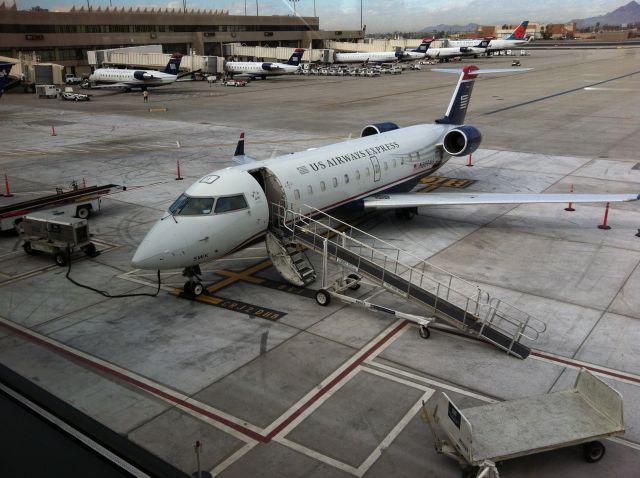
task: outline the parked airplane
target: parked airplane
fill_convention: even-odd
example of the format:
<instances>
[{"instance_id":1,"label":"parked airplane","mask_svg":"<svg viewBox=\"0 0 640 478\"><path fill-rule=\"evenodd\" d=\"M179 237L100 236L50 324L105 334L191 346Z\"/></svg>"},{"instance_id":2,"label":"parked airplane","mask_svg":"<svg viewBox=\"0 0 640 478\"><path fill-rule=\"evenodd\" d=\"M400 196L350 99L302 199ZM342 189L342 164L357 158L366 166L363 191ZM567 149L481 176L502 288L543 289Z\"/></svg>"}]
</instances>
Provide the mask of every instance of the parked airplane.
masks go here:
<instances>
[{"instance_id":1,"label":"parked airplane","mask_svg":"<svg viewBox=\"0 0 640 478\"><path fill-rule=\"evenodd\" d=\"M483 40L489 40L489 44L486 48L487 52L491 52L512 49L523 45L531 41L532 37L526 37L526 31L529 23L527 19L521 23L514 31L511 35L504 39L490 38L486 38ZM451 46L469 46L480 40L449 40L448 43Z\"/></svg>"},{"instance_id":2,"label":"parked airplane","mask_svg":"<svg viewBox=\"0 0 640 478\"><path fill-rule=\"evenodd\" d=\"M3 61L0 61L0 98L4 92L4 90L8 83L10 79L9 74L12 68L15 63Z\"/></svg>"},{"instance_id":3,"label":"parked airplane","mask_svg":"<svg viewBox=\"0 0 640 478\"><path fill-rule=\"evenodd\" d=\"M120 88L126 90L137 88L145 89L151 87L161 86L173 83L179 78L179 68L183 54L174 53L163 71L149 70L140 70L109 68L100 68L95 70L89 77L89 88Z\"/></svg>"},{"instance_id":4,"label":"parked airplane","mask_svg":"<svg viewBox=\"0 0 640 478\"><path fill-rule=\"evenodd\" d=\"M199 280L200 264L222 257L246 246L267 233L274 209L272 204L285 204L296 209L306 205L324 211L348 204L366 208L391 208L404 213L410 219L417 207L443 204L552 203L618 201L640 200L639 194L527 194L459 193L423 194L409 193L420 179L433 173L443 166L451 156L468 156L481 145L481 133L473 126L463 124L475 79L480 74L516 71L512 69L479 69L473 65L461 69L437 69L433 71L461 74L444 117L432 123L401 128L390 122L367 125L362 131L360 138L261 161L253 160L244 154L244 143L242 135L233 159L241 164L209 173L190 186L169 208L143 239L132 259L133 267L144 269L165 269L184 268L183 274L189 279L184 288L186 293L198 295L204 289Z\"/></svg>"},{"instance_id":5,"label":"parked airplane","mask_svg":"<svg viewBox=\"0 0 640 478\"><path fill-rule=\"evenodd\" d=\"M429 48L426 52L426 57L434 59L442 59L447 60L452 58L468 56L477 56L486 53L490 40L482 40L472 46L461 46L437 48Z\"/></svg>"},{"instance_id":6,"label":"parked airplane","mask_svg":"<svg viewBox=\"0 0 640 478\"><path fill-rule=\"evenodd\" d=\"M300 48L295 50L289 59L286 63L268 62L241 62L229 61L225 63L225 70L233 76L249 76L253 78L261 77L265 81L267 76L283 75L288 74L292 74L300 69L300 62L305 50Z\"/></svg>"},{"instance_id":7,"label":"parked airplane","mask_svg":"<svg viewBox=\"0 0 640 478\"><path fill-rule=\"evenodd\" d=\"M433 39L428 39L423 39L419 47L413 50L403 51L399 49L392 52L367 52L345 53L336 53L334 63L386 63L398 61L407 61L426 58L424 57Z\"/></svg>"}]
</instances>

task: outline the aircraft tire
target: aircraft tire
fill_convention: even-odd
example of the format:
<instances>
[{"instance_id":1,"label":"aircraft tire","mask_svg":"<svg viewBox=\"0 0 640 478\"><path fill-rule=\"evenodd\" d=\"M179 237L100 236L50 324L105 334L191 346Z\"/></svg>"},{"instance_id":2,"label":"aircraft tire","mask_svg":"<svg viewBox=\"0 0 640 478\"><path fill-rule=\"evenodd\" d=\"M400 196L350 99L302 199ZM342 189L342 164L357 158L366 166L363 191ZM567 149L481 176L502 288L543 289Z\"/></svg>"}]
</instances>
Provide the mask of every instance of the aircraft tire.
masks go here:
<instances>
[{"instance_id":1,"label":"aircraft tire","mask_svg":"<svg viewBox=\"0 0 640 478\"><path fill-rule=\"evenodd\" d=\"M204 287L202 283L200 282L196 282L198 283L193 284L193 295L198 296L202 294L204 290Z\"/></svg>"},{"instance_id":2,"label":"aircraft tire","mask_svg":"<svg viewBox=\"0 0 640 478\"><path fill-rule=\"evenodd\" d=\"M587 443L583 445L583 455L585 459L588 463L594 463L601 460L605 454L606 449L603 444L599 441L593 441Z\"/></svg>"},{"instance_id":3,"label":"aircraft tire","mask_svg":"<svg viewBox=\"0 0 640 478\"><path fill-rule=\"evenodd\" d=\"M318 290L315 297L316 301L319 305L324 307L329 305L331 301L331 296L328 291L324 290L325 289L322 289Z\"/></svg>"}]
</instances>

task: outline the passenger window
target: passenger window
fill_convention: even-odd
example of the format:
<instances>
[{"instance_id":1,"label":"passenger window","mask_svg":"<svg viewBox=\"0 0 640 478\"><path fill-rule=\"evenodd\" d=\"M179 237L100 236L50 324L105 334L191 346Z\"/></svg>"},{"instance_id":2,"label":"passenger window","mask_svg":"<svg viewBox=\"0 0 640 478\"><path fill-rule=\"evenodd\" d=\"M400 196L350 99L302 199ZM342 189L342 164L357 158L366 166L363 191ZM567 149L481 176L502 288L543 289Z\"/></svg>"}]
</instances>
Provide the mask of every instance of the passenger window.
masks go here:
<instances>
[{"instance_id":1,"label":"passenger window","mask_svg":"<svg viewBox=\"0 0 640 478\"><path fill-rule=\"evenodd\" d=\"M332 180L333 186L334 188L338 186L338 183L337 178L334 177Z\"/></svg>"},{"instance_id":2,"label":"passenger window","mask_svg":"<svg viewBox=\"0 0 640 478\"><path fill-rule=\"evenodd\" d=\"M388 164L385 160L384 165L384 170L387 171L388 169Z\"/></svg>"},{"instance_id":3,"label":"passenger window","mask_svg":"<svg viewBox=\"0 0 640 478\"><path fill-rule=\"evenodd\" d=\"M345 184L348 184L349 182L349 178L348 174L345 174L344 177Z\"/></svg>"},{"instance_id":4,"label":"passenger window","mask_svg":"<svg viewBox=\"0 0 640 478\"><path fill-rule=\"evenodd\" d=\"M237 195L235 196L231 196L218 198L215 208L215 213L221 213L238 210L242 209L247 208L247 203L244 195Z\"/></svg>"},{"instance_id":5,"label":"passenger window","mask_svg":"<svg viewBox=\"0 0 640 478\"><path fill-rule=\"evenodd\" d=\"M356 170L355 174L356 180L360 180L360 176L361 178L359 170Z\"/></svg>"},{"instance_id":6,"label":"passenger window","mask_svg":"<svg viewBox=\"0 0 640 478\"><path fill-rule=\"evenodd\" d=\"M366 167L365 172L367 177L370 176L370 171L369 167Z\"/></svg>"},{"instance_id":7,"label":"passenger window","mask_svg":"<svg viewBox=\"0 0 640 478\"><path fill-rule=\"evenodd\" d=\"M320 183L320 187L321 191L325 191L326 190L326 186L324 181L321 181Z\"/></svg>"},{"instance_id":8,"label":"passenger window","mask_svg":"<svg viewBox=\"0 0 640 478\"><path fill-rule=\"evenodd\" d=\"M313 194L313 189L311 185L308 185L308 194L311 195Z\"/></svg>"},{"instance_id":9,"label":"passenger window","mask_svg":"<svg viewBox=\"0 0 640 478\"><path fill-rule=\"evenodd\" d=\"M295 200L299 200L300 198L300 193L298 189L294 190L294 196Z\"/></svg>"},{"instance_id":10,"label":"passenger window","mask_svg":"<svg viewBox=\"0 0 640 478\"><path fill-rule=\"evenodd\" d=\"M392 164L392 165L394 169L397 165L396 159L393 159Z\"/></svg>"}]
</instances>

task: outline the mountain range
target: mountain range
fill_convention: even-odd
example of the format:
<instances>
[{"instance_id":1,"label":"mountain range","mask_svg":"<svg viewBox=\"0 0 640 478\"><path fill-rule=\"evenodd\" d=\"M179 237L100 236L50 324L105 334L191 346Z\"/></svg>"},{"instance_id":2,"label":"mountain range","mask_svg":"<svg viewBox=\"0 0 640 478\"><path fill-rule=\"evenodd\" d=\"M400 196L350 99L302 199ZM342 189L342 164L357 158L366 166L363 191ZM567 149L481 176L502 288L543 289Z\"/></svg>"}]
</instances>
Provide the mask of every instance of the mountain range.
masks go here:
<instances>
[{"instance_id":1,"label":"mountain range","mask_svg":"<svg viewBox=\"0 0 640 478\"><path fill-rule=\"evenodd\" d=\"M454 24L456 25L446 24L440 24L432 26L428 26L420 30L420 31L424 32L443 31L447 32L452 31L458 32L463 31L477 31L478 24L474 23L470 23L466 25L460 25Z\"/></svg>"},{"instance_id":2,"label":"mountain range","mask_svg":"<svg viewBox=\"0 0 640 478\"><path fill-rule=\"evenodd\" d=\"M618 8L604 15L580 19L573 20L577 25L578 28L583 28L593 26L598 22L602 25L618 25L632 23L640 23L640 4L634 0L625 5Z\"/></svg>"}]
</instances>

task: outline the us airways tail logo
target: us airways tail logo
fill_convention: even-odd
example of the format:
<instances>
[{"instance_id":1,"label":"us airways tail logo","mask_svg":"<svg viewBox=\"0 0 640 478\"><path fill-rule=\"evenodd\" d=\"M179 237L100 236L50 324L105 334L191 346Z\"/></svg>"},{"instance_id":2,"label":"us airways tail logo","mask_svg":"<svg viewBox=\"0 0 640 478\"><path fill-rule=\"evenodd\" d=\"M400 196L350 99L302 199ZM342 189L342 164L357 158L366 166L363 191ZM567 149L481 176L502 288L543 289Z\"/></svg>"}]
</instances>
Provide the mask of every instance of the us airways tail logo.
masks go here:
<instances>
[{"instance_id":1,"label":"us airways tail logo","mask_svg":"<svg viewBox=\"0 0 640 478\"><path fill-rule=\"evenodd\" d=\"M312 171L318 171L344 164L361 159L370 157L385 152L392 151L401 147L397 142L391 142L368 148L361 150L354 151L350 153L338 156L325 160L309 163L308 166ZM296 167L300 174L306 174L310 172L307 166Z\"/></svg>"}]
</instances>

